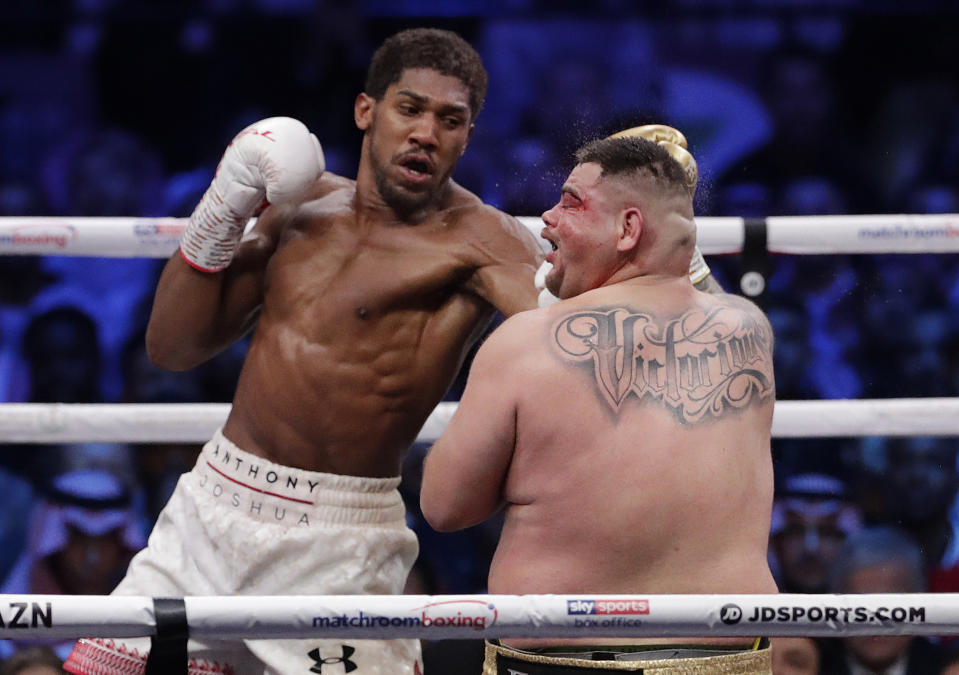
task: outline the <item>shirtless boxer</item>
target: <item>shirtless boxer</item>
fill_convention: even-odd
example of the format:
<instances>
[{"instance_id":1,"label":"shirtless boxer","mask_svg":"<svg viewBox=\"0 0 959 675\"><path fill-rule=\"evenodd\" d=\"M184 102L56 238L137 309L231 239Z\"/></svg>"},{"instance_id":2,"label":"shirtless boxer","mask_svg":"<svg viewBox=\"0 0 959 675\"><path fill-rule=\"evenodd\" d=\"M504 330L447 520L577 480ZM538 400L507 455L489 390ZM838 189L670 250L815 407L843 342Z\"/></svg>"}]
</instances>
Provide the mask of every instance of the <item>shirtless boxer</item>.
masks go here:
<instances>
[{"instance_id":1,"label":"shirtless boxer","mask_svg":"<svg viewBox=\"0 0 959 675\"><path fill-rule=\"evenodd\" d=\"M543 214L543 236L553 247L545 286L562 301L509 319L488 338L477 354L458 411L425 460L421 510L433 526L443 532L476 525L505 505L505 522L488 577L491 594L718 594L778 592L766 560L773 490L770 436L774 399L771 327L759 308L738 296L697 291L687 274L696 239L690 188L679 165L662 146L642 138L609 138L582 147L557 205ZM665 673L770 673L770 657L764 641L733 638L649 640L599 637L578 639L508 640L509 646L489 642L484 673L577 673L603 669Z\"/></svg>"},{"instance_id":2,"label":"shirtless boxer","mask_svg":"<svg viewBox=\"0 0 959 675\"><path fill-rule=\"evenodd\" d=\"M159 283L147 334L147 350L156 364L170 370L192 369L254 328L228 420L203 450L194 471L183 476L152 533L148 547L135 558L115 594L169 597L189 595L400 594L418 548L397 489L402 457L456 375L469 348L497 309L507 316L537 305L533 276L543 252L538 242L517 220L494 209L450 179L467 145L486 92L486 73L477 53L453 32L419 29L394 35L373 56L364 91L355 100L355 121L364 133L356 181L323 172L322 153L315 138L297 121L278 117L251 125L233 140ZM249 640L231 644L190 644L191 674L229 666L234 673L324 673L336 663L357 675L421 673L419 645L416 640ZM73 673L143 672L143 643L86 640L79 642L66 668ZM265 199L272 203L241 241L243 227Z\"/></svg>"}]
</instances>

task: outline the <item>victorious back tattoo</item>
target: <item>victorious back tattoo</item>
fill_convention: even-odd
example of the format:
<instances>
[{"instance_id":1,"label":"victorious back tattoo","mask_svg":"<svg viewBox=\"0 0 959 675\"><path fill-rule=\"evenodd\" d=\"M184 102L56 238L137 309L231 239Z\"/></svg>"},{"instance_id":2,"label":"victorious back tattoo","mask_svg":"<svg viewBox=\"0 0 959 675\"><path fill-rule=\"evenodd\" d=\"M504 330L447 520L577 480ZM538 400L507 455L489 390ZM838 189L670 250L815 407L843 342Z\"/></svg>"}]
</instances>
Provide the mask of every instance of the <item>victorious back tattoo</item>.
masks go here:
<instances>
[{"instance_id":1,"label":"victorious back tattoo","mask_svg":"<svg viewBox=\"0 0 959 675\"><path fill-rule=\"evenodd\" d=\"M721 417L737 409L745 408L774 394L772 359L772 333L766 322L738 309L722 307L708 311L692 309L676 317L665 318L623 307L576 311L567 315L556 324L552 335L563 357L590 368L599 394L615 414L631 394L642 402L659 402L673 411L681 423L688 424Z\"/></svg>"}]
</instances>

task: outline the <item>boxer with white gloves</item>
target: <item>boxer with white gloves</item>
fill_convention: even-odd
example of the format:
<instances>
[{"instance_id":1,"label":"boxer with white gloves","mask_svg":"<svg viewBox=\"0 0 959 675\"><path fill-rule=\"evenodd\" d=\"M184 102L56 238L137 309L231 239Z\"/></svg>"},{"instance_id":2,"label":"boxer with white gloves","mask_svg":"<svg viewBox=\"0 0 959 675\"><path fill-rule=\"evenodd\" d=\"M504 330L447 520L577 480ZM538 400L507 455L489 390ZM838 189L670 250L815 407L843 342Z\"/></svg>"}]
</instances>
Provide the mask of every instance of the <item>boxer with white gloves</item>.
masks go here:
<instances>
[{"instance_id":1,"label":"boxer with white gloves","mask_svg":"<svg viewBox=\"0 0 959 675\"><path fill-rule=\"evenodd\" d=\"M250 218L259 210L270 204L292 203L303 198L325 169L323 152L317 139L301 121L287 117L272 117L249 125L232 140L222 157L211 184L194 210L180 241L180 251L183 259L196 269L207 272L217 272L229 266Z\"/></svg>"},{"instance_id":2,"label":"boxer with white gloves","mask_svg":"<svg viewBox=\"0 0 959 675\"><path fill-rule=\"evenodd\" d=\"M194 469L181 477L144 550L135 557L115 594L176 598L193 595L333 595L401 593L419 548L397 488L403 456L456 376L469 349L497 310L508 316L537 306L533 275L543 253L533 235L514 218L491 207L450 178L469 141L486 92L487 75L477 52L454 32L418 28L393 35L373 55L364 90L354 101L354 117L363 137L355 180L324 171L320 147L300 122L277 117L252 125L234 140L159 281L147 331L147 351L156 366L183 371L203 363L249 332L252 336L226 423L204 447ZM188 642L191 673L232 672L236 675L324 672L341 668L356 675L419 675L425 669L417 639L320 639ZM70 673L142 673L148 640L81 640L65 666ZM270 203L244 237L243 227L265 200ZM169 656L158 642L150 658Z\"/></svg>"},{"instance_id":3,"label":"boxer with white gloves","mask_svg":"<svg viewBox=\"0 0 959 675\"><path fill-rule=\"evenodd\" d=\"M610 135L609 138L622 138L633 137L644 138L654 142L666 149L670 156L678 162L684 172L686 185L691 197L695 195L698 183L698 166L693 156L688 150L687 139L680 131L670 126L659 124L649 124L623 130ZM710 270L698 246L695 246L689 269L689 277L695 287L711 292L723 292L718 283L710 277ZM552 268L551 262L544 261L536 273L535 282L539 292L538 303L541 308L560 300L546 288L546 277Z\"/></svg>"}]
</instances>

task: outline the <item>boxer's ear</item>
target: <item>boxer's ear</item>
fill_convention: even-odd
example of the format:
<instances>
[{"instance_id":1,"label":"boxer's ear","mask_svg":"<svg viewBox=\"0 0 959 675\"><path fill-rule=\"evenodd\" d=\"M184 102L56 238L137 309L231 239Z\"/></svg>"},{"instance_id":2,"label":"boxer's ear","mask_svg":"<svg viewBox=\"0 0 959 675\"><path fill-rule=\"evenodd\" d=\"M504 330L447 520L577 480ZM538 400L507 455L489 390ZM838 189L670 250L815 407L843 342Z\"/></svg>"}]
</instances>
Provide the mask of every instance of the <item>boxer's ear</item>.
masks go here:
<instances>
[{"instance_id":1,"label":"boxer's ear","mask_svg":"<svg viewBox=\"0 0 959 675\"><path fill-rule=\"evenodd\" d=\"M372 122L374 105L376 101L366 93L359 93L354 104L354 118L357 128L362 131L366 131Z\"/></svg>"},{"instance_id":2,"label":"boxer's ear","mask_svg":"<svg viewBox=\"0 0 959 675\"><path fill-rule=\"evenodd\" d=\"M636 247L642 234L643 224L643 217L641 212L638 207L628 207L621 213L619 227L617 246L617 250L622 251L629 251Z\"/></svg>"}]
</instances>

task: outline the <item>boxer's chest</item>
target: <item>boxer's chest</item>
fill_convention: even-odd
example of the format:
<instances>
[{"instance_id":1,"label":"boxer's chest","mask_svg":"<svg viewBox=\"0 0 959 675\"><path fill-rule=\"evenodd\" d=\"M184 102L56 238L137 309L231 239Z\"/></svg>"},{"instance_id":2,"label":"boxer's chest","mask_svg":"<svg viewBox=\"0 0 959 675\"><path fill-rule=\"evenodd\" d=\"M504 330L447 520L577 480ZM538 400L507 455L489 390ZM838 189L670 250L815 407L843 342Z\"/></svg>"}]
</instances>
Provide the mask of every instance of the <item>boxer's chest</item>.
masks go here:
<instances>
[{"instance_id":1,"label":"boxer's chest","mask_svg":"<svg viewBox=\"0 0 959 675\"><path fill-rule=\"evenodd\" d=\"M267 276L268 296L278 295L286 299L294 299L298 310L368 320L396 311L437 310L451 295L456 294L476 267L471 261L468 243L440 224L428 223L422 226L377 225L363 229L355 227L355 223L342 222L323 228L301 230L284 239L270 263Z\"/></svg>"}]
</instances>

